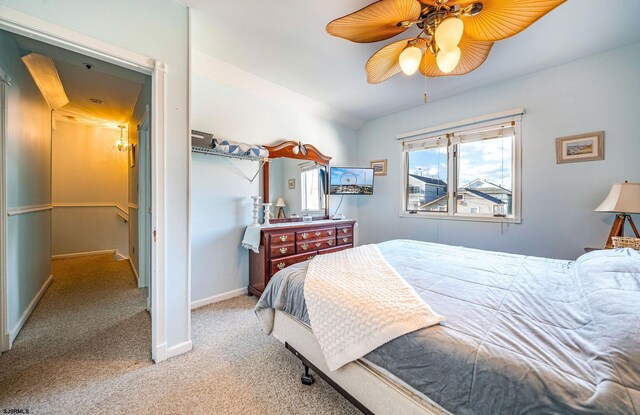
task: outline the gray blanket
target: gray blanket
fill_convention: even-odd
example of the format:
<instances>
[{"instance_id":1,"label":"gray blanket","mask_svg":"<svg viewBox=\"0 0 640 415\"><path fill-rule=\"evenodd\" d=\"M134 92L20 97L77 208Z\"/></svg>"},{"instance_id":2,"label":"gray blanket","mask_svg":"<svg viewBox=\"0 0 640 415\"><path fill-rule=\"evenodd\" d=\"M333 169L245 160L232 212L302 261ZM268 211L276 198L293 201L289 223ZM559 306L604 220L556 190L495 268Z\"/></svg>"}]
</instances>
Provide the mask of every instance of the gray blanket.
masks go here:
<instances>
[{"instance_id":1,"label":"gray blanket","mask_svg":"<svg viewBox=\"0 0 640 415\"><path fill-rule=\"evenodd\" d=\"M640 411L640 254L630 250L601 251L585 255L576 262L529 257L412 241L398 240L379 244L382 254L432 308L446 318L446 325L427 328L399 337L368 354L363 359L387 370L449 411L459 414L583 413L636 414ZM256 307L256 312L269 334L273 309L279 309L309 324L303 293L306 262L284 269L273 277Z\"/></svg>"}]
</instances>

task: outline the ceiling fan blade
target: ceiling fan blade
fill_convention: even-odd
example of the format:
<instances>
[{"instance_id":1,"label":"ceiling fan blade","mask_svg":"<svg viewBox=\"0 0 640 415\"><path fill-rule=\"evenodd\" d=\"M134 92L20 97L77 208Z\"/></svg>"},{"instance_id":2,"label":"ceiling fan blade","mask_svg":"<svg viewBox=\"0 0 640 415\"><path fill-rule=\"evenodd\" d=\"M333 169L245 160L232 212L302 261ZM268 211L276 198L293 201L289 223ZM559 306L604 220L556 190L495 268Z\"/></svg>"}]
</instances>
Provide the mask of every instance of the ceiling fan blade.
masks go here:
<instances>
[{"instance_id":1,"label":"ceiling fan blade","mask_svg":"<svg viewBox=\"0 0 640 415\"><path fill-rule=\"evenodd\" d=\"M421 11L421 4L416 0L380 0L360 10L346 16L334 20L327 25L326 29L329 34L359 43L370 43L388 39L400 33L404 32L407 28L397 24L404 21L414 21L419 18Z\"/></svg>"},{"instance_id":2,"label":"ceiling fan blade","mask_svg":"<svg viewBox=\"0 0 640 415\"><path fill-rule=\"evenodd\" d=\"M384 47L375 53L368 61L365 67L367 74L367 79L369 83L374 84L380 83L401 72L399 61L399 56L412 38L394 42ZM420 39L417 45L425 54L426 48L426 40Z\"/></svg>"},{"instance_id":3,"label":"ceiling fan blade","mask_svg":"<svg viewBox=\"0 0 640 415\"><path fill-rule=\"evenodd\" d=\"M458 46L461 50L461 55L459 63L453 71L449 73L442 72L438 67L436 61L436 56L429 52L424 55L419 68L421 73L430 77L437 77L463 75L473 71L483 64L488 56L494 42L477 41L471 38L465 32Z\"/></svg>"},{"instance_id":4,"label":"ceiling fan blade","mask_svg":"<svg viewBox=\"0 0 640 415\"><path fill-rule=\"evenodd\" d=\"M482 10L474 16L468 16L462 15L465 33L477 40L495 42L516 35L534 23L546 14L567 0L451 0L446 2L447 6L459 5L462 9L474 3L479 3L483 5ZM436 4L436 0L418 0L423 4L432 6Z\"/></svg>"},{"instance_id":5,"label":"ceiling fan blade","mask_svg":"<svg viewBox=\"0 0 640 415\"><path fill-rule=\"evenodd\" d=\"M524 30L546 14L567 0L479 0L483 5L482 11L474 16L461 16L464 23L465 32L474 39L478 40L495 42L515 35ZM459 2L462 8L474 2L465 0Z\"/></svg>"}]
</instances>

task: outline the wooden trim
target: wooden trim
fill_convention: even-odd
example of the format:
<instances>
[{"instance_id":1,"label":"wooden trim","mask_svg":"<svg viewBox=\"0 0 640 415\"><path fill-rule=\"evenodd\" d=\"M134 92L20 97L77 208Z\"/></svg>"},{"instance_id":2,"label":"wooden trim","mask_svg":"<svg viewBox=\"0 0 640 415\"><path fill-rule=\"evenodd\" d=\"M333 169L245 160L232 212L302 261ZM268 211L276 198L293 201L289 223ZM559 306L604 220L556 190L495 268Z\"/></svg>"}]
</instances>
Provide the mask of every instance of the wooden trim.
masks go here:
<instances>
[{"instance_id":1,"label":"wooden trim","mask_svg":"<svg viewBox=\"0 0 640 415\"><path fill-rule=\"evenodd\" d=\"M307 156L301 153L295 154L293 149L302 144L298 142L289 140L273 146L264 146L269 152L269 156L267 160L281 158L288 158L312 161L326 167L325 170L325 182L328 188L329 175L328 170L329 163L332 158L323 154L315 146L308 144L303 144L307 151ZM263 203L269 203L269 162L263 164L262 172L263 176ZM325 193L325 215L317 219L324 219L329 217L329 198L327 193Z\"/></svg>"},{"instance_id":2,"label":"wooden trim","mask_svg":"<svg viewBox=\"0 0 640 415\"><path fill-rule=\"evenodd\" d=\"M53 204L42 204L44 205L39 205L27 206L9 210L7 210L7 216L12 217L10 216L15 216L25 214L37 212L49 210L53 209Z\"/></svg>"},{"instance_id":3,"label":"wooden trim","mask_svg":"<svg viewBox=\"0 0 640 415\"><path fill-rule=\"evenodd\" d=\"M52 204L53 208L79 208L102 207L111 207L117 209L124 214L128 215L129 213L127 209L119 203L113 202L56 202Z\"/></svg>"},{"instance_id":4,"label":"wooden trim","mask_svg":"<svg viewBox=\"0 0 640 415\"><path fill-rule=\"evenodd\" d=\"M303 155L302 152L294 153L294 148L301 144L295 141L286 141L274 146L264 146L269 152L269 159L276 158L290 158L313 161L326 166L330 163L331 157L325 155L312 145L308 144L302 144L307 149L307 155Z\"/></svg>"},{"instance_id":5,"label":"wooden trim","mask_svg":"<svg viewBox=\"0 0 640 415\"><path fill-rule=\"evenodd\" d=\"M89 256L102 255L111 254L115 256L117 253L117 249L107 249L105 250L89 251L72 253L52 255L50 259L63 259L80 257Z\"/></svg>"}]
</instances>

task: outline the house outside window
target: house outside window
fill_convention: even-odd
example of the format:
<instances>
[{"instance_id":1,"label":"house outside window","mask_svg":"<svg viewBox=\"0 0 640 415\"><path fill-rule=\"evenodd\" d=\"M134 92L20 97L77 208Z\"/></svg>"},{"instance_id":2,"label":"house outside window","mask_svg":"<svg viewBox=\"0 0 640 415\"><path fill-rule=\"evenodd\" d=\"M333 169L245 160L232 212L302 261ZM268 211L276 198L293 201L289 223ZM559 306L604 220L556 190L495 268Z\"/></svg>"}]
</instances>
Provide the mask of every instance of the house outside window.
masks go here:
<instances>
[{"instance_id":1,"label":"house outside window","mask_svg":"<svg viewBox=\"0 0 640 415\"><path fill-rule=\"evenodd\" d=\"M461 126L438 130L436 134L418 134L401 140L402 170L402 188L400 216L485 221L520 222L520 169L521 113L499 118L488 116L492 121L475 122L471 125L462 121Z\"/></svg>"}]
</instances>

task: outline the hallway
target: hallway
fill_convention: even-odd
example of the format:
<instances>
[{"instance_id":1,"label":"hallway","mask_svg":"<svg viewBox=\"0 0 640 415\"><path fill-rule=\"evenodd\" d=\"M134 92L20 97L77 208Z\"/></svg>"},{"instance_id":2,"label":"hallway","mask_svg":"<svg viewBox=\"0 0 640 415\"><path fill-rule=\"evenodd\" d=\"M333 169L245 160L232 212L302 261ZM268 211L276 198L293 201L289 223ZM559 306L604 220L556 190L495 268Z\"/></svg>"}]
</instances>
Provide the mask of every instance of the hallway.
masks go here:
<instances>
[{"instance_id":1,"label":"hallway","mask_svg":"<svg viewBox=\"0 0 640 415\"><path fill-rule=\"evenodd\" d=\"M139 289L128 261L115 261L112 254L53 260L52 265L54 279L17 338L12 350L0 357L0 403L29 402L30 407L57 407L50 399L58 403L77 398L90 387L144 366L151 365L149 344L150 334L150 319L146 309L146 289Z\"/></svg>"}]
</instances>

